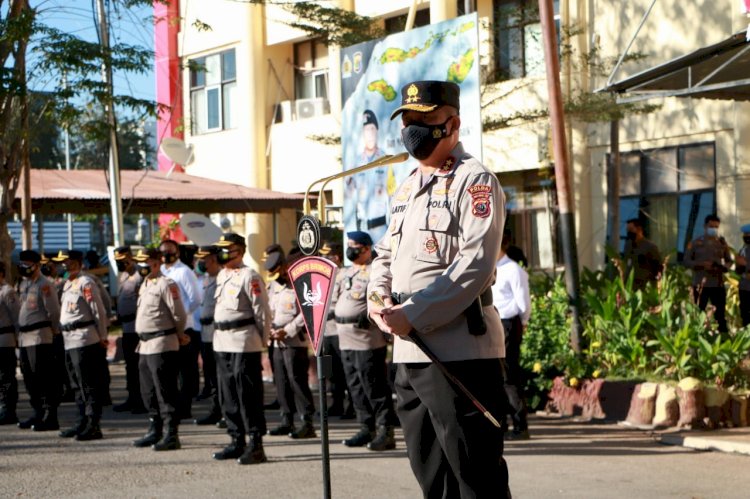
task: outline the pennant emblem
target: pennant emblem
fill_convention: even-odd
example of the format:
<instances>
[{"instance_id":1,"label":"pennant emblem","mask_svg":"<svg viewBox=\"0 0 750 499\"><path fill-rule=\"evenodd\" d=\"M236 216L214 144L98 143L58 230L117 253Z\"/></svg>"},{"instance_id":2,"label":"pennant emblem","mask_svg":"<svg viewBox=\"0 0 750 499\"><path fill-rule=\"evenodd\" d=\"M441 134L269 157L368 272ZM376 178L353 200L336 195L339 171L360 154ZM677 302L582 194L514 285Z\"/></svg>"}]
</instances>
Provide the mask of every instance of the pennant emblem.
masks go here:
<instances>
[{"instance_id":1,"label":"pennant emblem","mask_svg":"<svg viewBox=\"0 0 750 499\"><path fill-rule=\"evenodd\" d=\"M326 323L336 277L337 267L333 262L321 257L309 256L294 262L288 270L288 274L293 287L298 305L302 313L308 335L317 355L319 356Z\"/></svg>"}]
</instances>

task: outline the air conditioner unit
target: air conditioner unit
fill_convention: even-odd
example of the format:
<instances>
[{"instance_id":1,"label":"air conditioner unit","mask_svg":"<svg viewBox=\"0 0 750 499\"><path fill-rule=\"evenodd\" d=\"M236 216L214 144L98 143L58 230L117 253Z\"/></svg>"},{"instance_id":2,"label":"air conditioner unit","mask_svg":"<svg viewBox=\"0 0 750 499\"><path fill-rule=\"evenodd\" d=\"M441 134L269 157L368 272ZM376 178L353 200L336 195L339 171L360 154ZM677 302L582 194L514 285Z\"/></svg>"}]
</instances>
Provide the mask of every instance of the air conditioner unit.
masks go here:
<instances>
[{"instance_id":1,"label":"air conditioner unit","mask_svg":"<svg viewBox=\"0 0 750 499\"><path fill-rule=\"evenodd\" d=\"M299 99L295 101L295 111L297 120L315 117L327 114L330 112L329 103L327 99L323 98L311 98L309 99Z\"/></svg>"},{"instance_id":2,"label":"air conditioner unit","mask_svg":"<svg viewBox=\"0 0 750 499\"><path fill-rule=\"evenodd\" d=\"M286 101L282 101L274 106L274 123L286 122L294 120L293 111L293 102L288 100Z\"/></svg>"}]
</instances>

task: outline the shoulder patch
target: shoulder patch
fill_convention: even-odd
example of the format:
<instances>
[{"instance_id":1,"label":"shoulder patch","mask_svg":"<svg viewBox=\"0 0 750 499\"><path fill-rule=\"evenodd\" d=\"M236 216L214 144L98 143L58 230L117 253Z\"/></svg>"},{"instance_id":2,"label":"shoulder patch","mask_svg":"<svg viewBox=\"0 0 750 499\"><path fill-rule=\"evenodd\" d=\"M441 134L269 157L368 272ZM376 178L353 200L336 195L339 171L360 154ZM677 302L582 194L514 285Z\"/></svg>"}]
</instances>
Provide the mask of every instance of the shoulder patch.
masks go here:
<instances>
[{"instance_id":1,"label":"shoulder patch","mask_svg":"<svg viewBox=\"0 0 750 499\"><path fill-rule=\"evenodd\" d=\"M84 297L87 302L92 302L93 300L93 293L90 282L84 285L83 290Z\"/></svg>"},{"instance_id":2,"label":"shoulder patch","mask_svg":"<svg viewBox=\"0 0 750 499\"><path fill-rule=\"evenodd\" d=\"M46 296L49 296L51 293L51 287L47 284L46 284L41 287L41 289L42 293Z\"/></svg>"},{"instance_id":3,"label":"shoulder patch","mask_svg":"<svg viewBox=\"0 0 750 499\"><path fill-rule=\"evenodd\" d=\"M170 283L168 286L171 295L174 300L178 300L180 299L180 295L178 286L174 283Z\"/></svg>"},{"instance_id":4,"label":"shoulder patch","mask_svg":"<svg viewBox=\"0 0 750 499\"><path fill-rule=\"evenodd\" d=\"M490 196L493 188L489 185L483 184L477 184L469 187L467 191L472 197L472 215L479 218L486 218L490 216L491 212Z\"/></svg>"},{"instance_id":5,"label":"shoulder patch","mask_svg":"<svg viewBox=\"0 0 750 499\"><path fill-rule=\"evenodd\" d=\"M253 296L257 296L261 295L261 286L259 278L252 278L250 284L251 289L251 293Z\"/></svg>"}]
</instances>

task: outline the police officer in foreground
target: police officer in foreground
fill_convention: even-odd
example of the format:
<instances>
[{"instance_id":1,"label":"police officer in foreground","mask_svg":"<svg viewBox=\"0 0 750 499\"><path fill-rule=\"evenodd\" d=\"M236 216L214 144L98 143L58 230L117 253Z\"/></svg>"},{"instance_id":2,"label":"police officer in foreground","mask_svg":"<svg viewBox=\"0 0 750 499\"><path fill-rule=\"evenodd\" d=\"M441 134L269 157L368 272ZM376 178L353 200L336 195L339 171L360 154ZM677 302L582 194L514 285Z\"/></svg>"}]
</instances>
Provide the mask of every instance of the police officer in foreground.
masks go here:
<instances>
[{"instance_id":1,"label":"police officer in foreground","mask_svg":"<svg viewBox=\"0 0 750 499\"><path fill-rule=\"evenodd\" d=\"M208 415L195 420L196 425L208 425L215 424L221 421L222 417L218 391L217 371L213 346L214 328L214 316L216 301L217 276L222 267L218 261L219 247L212 245L200 247L195 255L197 261L196 268L201 274L201 282L203 290L199 321L201 326L201 354L203 365L205 397L199 396L199 400L203 398L211 398L211 407Z\"/></svg>"},{"instance_id":2,"label":"police officer in foreground","mask_svg":"<svg viewBox=\"0 0 750 499\"><path fill-rule=\"evenodd\" d=\"M214 346L222 408L231 442L223 450L212 454L215 460L237 459L239 465L259 464L267 461L261 438L266 431L266 423L263 408L263 389L261 355L266 342L265 337L270 325L270 312L263 282L259 274L244 264L243 259L246 249L244 237L234 233L225 233L216 244L220 249L219 260L224 266L217 276L216 303L214 314Z\"/></svg>"},{"instance_id":3,"label":"police officer in foreground","mask_svg":"<svg viewBox=\"0 0 750 499\"><path fill-rule=\"evenodd\" d=\"M715 308L715 317L720 332L728 332L725 314L726 304L726 289L724 285L724 276L732 262L731 252L725 239L719 235L720 218L713 213L705 217L704 234L700 236L688 244L684 257L684 263L686 267L693 269L693 277L692 282L694 295L701 310L706 310L709 300Z\"/></svg>"},{"instance_id":4,"label":"police officer in foreground","mask_svg":"<svg viewBox=\"0 0 750 499\"><path fill-rule=\"evenodd\" d=\"M740 275L739 292L740 312L743 327L750 325L750 263L747 261L750 260L750 224L746 224L741 227L741 231L743 235L743 245L736 257L736 272Z\"/></svg>"},{"instance_id":5,"label":"police officer in foreground","mask_svg":"<svg viewBox=\"0 0 750 499\"><path fill-rule=\"evenodd\" d=\"M273 436L286 435L294 439L316 438L316 434L313 425L313 418L315 410L312 395L308 381L309 358L307 338L304 329L304 320L296 299L295 292L287 274L287 262L280 253L274 253L267 258L265 265L270 283L269 290L269 302L272 316L271 337L274 343L273 359L274 367L274 380L282 414L281 424L268 432ZM301 414L302 426L295 430L294 415L297 411Z\"/></svg>"},{"instance_id":6,"label":"police officer in foreground","mask_svg":"<svg viewBox=\"0 0 750 499\"><path fill-rule=\"evenodd\" d=\"M372 451L381 451L395 449L394 429L395 419L391 389L388 382L386 362L387 344L381 331L369 321L367 314L367 287L370 278L373 242L368 233L361 231L347 233L348 242L346 256L354 264L342 272L335 312L345 374L361 430L350 438L343 441L344 446L359 447L365 446Z\"/></svg>"},{"instance_id":7,"label":"police officer in foreground","mask_svg":"<svg viewBox=\"0 0 750 499\"><path fill-rule=\"evenodd\" d=\"M118 278L117 316L122 328L122 346L126 368L126 387L128 395L124 402L113 407L114 412L124 412L128 411L134 414L143 414L147 412L143 404L140 390L139 369L138 365L139 356L136 350L139 340L135 327L135 323L139 288L143 280L142 276L137 272L130 246L122 246L115 249L114 254L116 265L119 273Z\"/></svg>"},{"instance_id":8,"label":"police officer in foreground","mask_svg":"<svg viewBox=\"0 0 750 499\"><path fill-rule=\"evenodd\" d=\"M105 394L105 380L101 375L101 357L108 344L107 333L108 317L97 286L92 277L83 272L83 253L75 250L61 251L52 261L63 264L67 271L68 278L63 288L61 303L60 328L63 336L68 372L75 394L75 398L78 409L78 417L76 423L68 429L61 431L59 435L64 438L74 438L80 441L96 440L102 438L100 422Z\"/></svg>"},{"instance_id":9,"label":"police officer in foreground","mask_svg":"<svg viewBox=\"0 0 750 499\"><path fill-rule=\"evenodd\" d=\"M53 344L53 335L59 334L60 305L56 291L47 278L41 274L40 264L41 256L33 250L25 250L20 253L19 272L22 278L19 288L21 303L18 322L18 344L20 351L21 370L33 410L32 417L18 423L19 428L40 431L59 430L57 412L60 401L60 383L55 377L55 356Z\"/></svg>"},{"instance_id":10,"label":"police officer in foreground","mask_svg":"<svg viewBox=\"0 0 750 499\"><path fill-rule=\"evenodd\" d=\"M14 288L6 282L6 265L0 261L0 425L17 424L16 408L18 399L18 387L16 377L17 360L16 355L17 340L16 338L18 318L20 309L20 302Z\"/></svg>"},{"instance_id":11,"label":"police officer in foreground","mask_svg":"<svg viewBox=\"0 0 750 499\"><path fill-rule=\"evenodd\" d=\"M376 247L377 256L373 262L368 291L377 293L387 305L384 309L370 301L370 316L382 330L395 335L393 361L399 364L395 384L398 398L397 412L402 424L410 463L425 497L509 497L507 466L503 458L503 431L493 426L408 337L413 330L456 378L460 380L492 414L503 415L505 400L501 360L504 356L504 339L499 317L492 304L491 283L499 254L505 216L504 196L496 176L465 150L459 140L459 87L453 83L434 81L417 81L402 87L402 104L391 117L401 115L403 144L420 165L399 187L392 198L390 228Z\"/></svg>"},{"instance_id":12,"label":"police officer in foreground","mask_svg":"<svg viewBox=\"0 0 750 499\"><path fill-rule=\"evenodd\" d=\"M160 251L153 249L140 250L135 257L138 272L144 279L139 291L136 319L136 328L140 341L137 348L139 355L139 375L143 402L149 411L150 425L148 432L141 438L132 443L137 447L151 447L156 451L176 450L181 447L178 435L179 419L177 415L179 397L178 382L180 346L189 342L190 338L184 333L186 318L186 313L180 297L180 292L175 282L161 274L160 269L162 256Z\"/></svg>"}]
</instances>

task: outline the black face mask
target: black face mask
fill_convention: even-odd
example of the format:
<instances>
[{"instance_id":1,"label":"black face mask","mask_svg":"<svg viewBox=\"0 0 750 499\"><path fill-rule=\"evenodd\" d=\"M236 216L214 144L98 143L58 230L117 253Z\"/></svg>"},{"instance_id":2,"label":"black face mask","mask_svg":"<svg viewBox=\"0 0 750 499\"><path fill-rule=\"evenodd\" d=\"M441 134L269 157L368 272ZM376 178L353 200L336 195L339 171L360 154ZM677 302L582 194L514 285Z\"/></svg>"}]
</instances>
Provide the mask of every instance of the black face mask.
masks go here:
<instances>
[{"instance_id":1,"label":"black face mask","mask_svg":"<svg viewBox=\"0 0 750 499\"><path fill-rule=\"evenodd\" d=\"M631 231L627 232L627 239L633 241L636 239L636 233L634 232L629 232Z\"/></svg>"},{"instance_id":2,"label":"black face mask","mask_svg":"<svg viewBox=\"0 0 750 499\"><path fill-rule=\"evenodd\" d=\"M19 264L18 267L19 274L23 277L31 277L31 276L34 272L34 266L32 265L23 264Z\"/></svg>"},{"instance_id":3,"label":"black face mask","mask_svg":"<svg viewBox=\"0 0 750 499\"><path fill-rule=\"evenodd\" d=\"M137 266L137 271L140 275L144 277L148 276L151 272L151 270L150 266L146 263L138 263Z\"/></svg>"},{"instance_id":4,"label":"black face mask","mask_svg":"<svg viewBox=\"0 0 750 499\"><path fill-rule=\"evenodd\" d=\"M206 262L202 260L200 261L198 261L196 266L198 271L203 274L205 274L207 271Z\"/></svg>"},{"instance_id":5,"label":"black face mask","mask_svg":"<svg viewBox=\"0 0 750 499\"><path fill-rule=\"evenodd\" d=\"M116 266L119 272L125 272L127 269L127 263L123 261L116 261Z\"/></svg>"},{"instance_id":6,"label":"black face mask","mask_svg":"<svg viewBox=\"0 0 750 499\"><path fill-rule=\"evenodd\" d=\"M347 247L346 252L346 256L349 260L353 262L354 261L360 256L364 249L364 247Z\"/></svg>"},{"instance_id":7,"label":"black face mask","mask_svg":"<svg viewBox=\"0 0 750 499\"><path fill-rule=\"evenodd\" d=\"M743 238L744 243L750 245L750 235L744 235Z\"/></svg>"},{"instance_id":8,"label":"black face mask","mask_svg":"<svg viewBox=\"0 0 750 499\"><path fill-rule=\"evenodd\" d=\"M226 248L221 249L221 250L217 256L218 261L223 264L224 264L234 259L234 256L231 255L237 251L231 251Z\"/></svg>"},{"instance_id":9,"label":"black face mask","mask_svg":"<svg viewBox=\"0 0 750 499\"><path fill-rule=\"evenodd\" d=\"M42 275L46 276L50 276L51 274L51 270L47 265L43 265L40 267L40 271Z\"/></svg>"},{"instance_id":10,"label":"black face mask","mask_svg":"<svg viewBox=\"0 0 750 499\"><path fill-rule=\"evenodd\" d=\"M162 262L166 264L170 264L175 262L179 259L178 258L177 254L173 253L163 253L162 256Z\"/></svg>"},{"instance_id":11,"label":"black face mask","mask_svg":"<svg viewBox=\"0 0 750 499\"><path fill-rule=\"evenodd\" d=\"M430 125L415 123L406 126L401 130L402 140L406 149L410 155L419 160L423 160L429 157L433 152L441 140L449 135L445 126L451 118L448 118L445 122L439 125Z\"/></svg>"}]
</instances>

